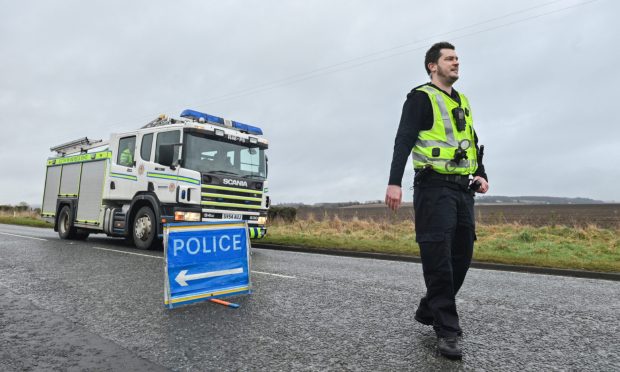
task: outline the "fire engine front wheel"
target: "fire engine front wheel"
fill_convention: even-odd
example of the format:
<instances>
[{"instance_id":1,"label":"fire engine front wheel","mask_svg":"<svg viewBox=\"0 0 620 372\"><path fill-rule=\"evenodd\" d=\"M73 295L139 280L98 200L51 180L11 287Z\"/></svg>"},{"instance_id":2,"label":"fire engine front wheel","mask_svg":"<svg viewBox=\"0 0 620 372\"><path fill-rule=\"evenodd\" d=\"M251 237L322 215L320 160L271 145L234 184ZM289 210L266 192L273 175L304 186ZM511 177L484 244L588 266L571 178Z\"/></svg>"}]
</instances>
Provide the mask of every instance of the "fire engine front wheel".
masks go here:
<instances>
[{"instance_id":1,"label":"fire engine front wheel","mask_svg":"<svg viewBox=\"0 0 620 372\"><path fill-rule=\"evenodd\" d=\"M134 244L139 249L153 249L157 247L158 241L156 234L156 222L154 213L150 207L144 206L139 209L134 218L132 231Z\"/></svg>"}]
</instances>

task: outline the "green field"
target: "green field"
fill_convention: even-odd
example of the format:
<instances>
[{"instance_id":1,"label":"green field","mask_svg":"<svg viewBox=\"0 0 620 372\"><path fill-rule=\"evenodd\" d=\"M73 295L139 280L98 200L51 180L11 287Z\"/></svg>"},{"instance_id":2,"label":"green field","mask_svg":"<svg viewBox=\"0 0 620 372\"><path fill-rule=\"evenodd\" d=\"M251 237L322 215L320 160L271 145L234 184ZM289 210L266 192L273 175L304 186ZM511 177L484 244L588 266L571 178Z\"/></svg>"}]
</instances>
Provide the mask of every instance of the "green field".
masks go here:
<instances>
[{"instance_id":1,"label":"green field","mask_svg":"<svg viewBox=\"0 0 620 372\"><path fill-rule=\"evenodd\" d=\"M536 227L514 224L503 224L499 225L478 225L477 230L477 240L474 252L474 259L478 261L522 265L610 272L620 272L620 231L616 229L604 229L593 226L583 227L550 226ZM419 250L415 240L412 222L394 221L377 222L355 219L344 221L337 218L320 221L312 219L289 223L279 222L271 224L267 237L260 242L268 243L320 248L332 248L345 250L419 256Z\"/></svg>"},{"instance_id":2,"label":"green field","mask_svg":"<svg viewBox=\"0 0 620 372\"><path fill-rule=\"evenodd\" d=\"M19 216L15 217L9 216L0 216L0 223L5 224L9 224L29 226L34 227L49 228L53 227L52 224L46 222L42 220L37 217L27 216Z\"/></svg>"}]
</instances>

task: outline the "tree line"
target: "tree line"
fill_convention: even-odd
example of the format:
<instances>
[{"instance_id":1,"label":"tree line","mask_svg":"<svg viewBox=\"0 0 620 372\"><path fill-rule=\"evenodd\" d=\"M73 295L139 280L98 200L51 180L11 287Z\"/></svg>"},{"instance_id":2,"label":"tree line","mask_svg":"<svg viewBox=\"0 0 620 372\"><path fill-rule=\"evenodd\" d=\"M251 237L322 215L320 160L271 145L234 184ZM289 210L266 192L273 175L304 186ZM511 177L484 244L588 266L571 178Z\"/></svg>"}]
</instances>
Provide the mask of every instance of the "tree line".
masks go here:
<instances>
[{"instance_id":1,"label":"tree line","mask_svg":"<svg viewBox=\"0 0 620 372\"><path fill-rule=\"evenodd\" d=\"M26 202L20 202L19 204L15 205L0 205L0 212L6 213L21 212L33 212L40 213L40 208L33 208Z\"/></svg>"}]
</instances>

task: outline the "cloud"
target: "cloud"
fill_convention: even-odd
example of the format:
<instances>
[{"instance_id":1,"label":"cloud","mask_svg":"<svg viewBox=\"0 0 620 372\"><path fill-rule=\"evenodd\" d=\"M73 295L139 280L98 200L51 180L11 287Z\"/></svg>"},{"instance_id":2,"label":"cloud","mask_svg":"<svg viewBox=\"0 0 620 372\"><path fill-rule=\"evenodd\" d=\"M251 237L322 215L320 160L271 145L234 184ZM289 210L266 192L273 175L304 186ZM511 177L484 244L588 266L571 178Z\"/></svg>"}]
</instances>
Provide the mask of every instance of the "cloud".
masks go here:
<instances>
[{"instance_id":1,"label":"cloud","mask_svg":"<svg viewBox=\"0 0 620 372\"><path fill-rule=\"evenodd\" d=\"M407 91L427 80L422 63L425 50L440 38L454 41L461 60L461 79L454 87L470 97L480 138L487 148L486 162L494 195L582 196L606 200L620 200L614 186L620 179L613 162L620 157L620 130L613 112L614 91L620 80L613 63L619 56L614 43L620 30L613 16L619 9L614 2L596 2L563 10L579 1L558 2L544 6L534 1L512 4L478 1L460 4L446 1L426 4L405 1L377 2L181 2L67 2L4 3L0 21L0 85L0 108L3 124L0 145L7 161L3 163L0 203L40 202L44 179L44 163L50 146L80 137L107 138L111 132L127 131L139 127L161 113L177 115L186 107L261 126L270 142L270 192L275 202L310 202L383 199L388 177L394 137ZM409 162L402 185L410 185L412 174Z\"/></svg>"}]
</instances>

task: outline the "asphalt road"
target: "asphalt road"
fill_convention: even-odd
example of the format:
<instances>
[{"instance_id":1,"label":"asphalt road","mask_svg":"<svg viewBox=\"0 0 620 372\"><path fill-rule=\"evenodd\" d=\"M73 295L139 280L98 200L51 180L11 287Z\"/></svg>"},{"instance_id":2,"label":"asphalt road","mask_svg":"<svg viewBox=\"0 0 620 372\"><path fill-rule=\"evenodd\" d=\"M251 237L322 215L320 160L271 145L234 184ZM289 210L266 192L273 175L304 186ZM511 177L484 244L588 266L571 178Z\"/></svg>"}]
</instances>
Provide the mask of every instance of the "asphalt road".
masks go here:
<instances>
[{"instance_id":1,"label":"asphalt road","mask_svg":"<svg viewBox=\"0 0 620 372\"><path fill-rule=\"evenodd\" d=\"M311 370L565 370L620 371L620 282L472 269L457 300L462 322L464 355L463 361L449 361L436 354L434 331L413 321L415 305L424 288L420 264L401 262L254 249L252 257L253 294L233 299L242 306L237 310L210 303L202 303L171 310L163 308L163 263L161 251L145 252L123 245L122 241L95 236L84 242L63 242L50 230L0 224L0 370Z\"/></svg>"}]
</instances>

